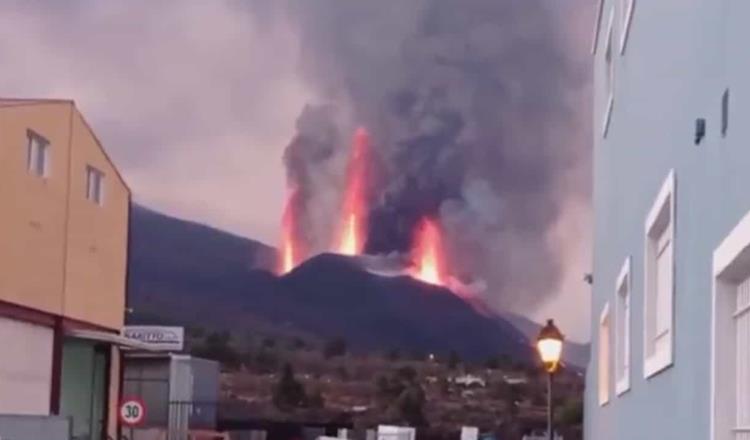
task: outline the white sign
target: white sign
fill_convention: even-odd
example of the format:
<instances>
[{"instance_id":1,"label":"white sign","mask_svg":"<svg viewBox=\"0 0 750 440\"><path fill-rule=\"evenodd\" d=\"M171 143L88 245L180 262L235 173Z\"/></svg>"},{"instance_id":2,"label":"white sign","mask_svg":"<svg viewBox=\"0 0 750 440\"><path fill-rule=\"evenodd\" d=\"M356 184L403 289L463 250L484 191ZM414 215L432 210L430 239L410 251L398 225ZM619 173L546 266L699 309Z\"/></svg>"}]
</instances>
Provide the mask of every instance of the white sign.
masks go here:
<instances>
[{"instance_id":1,"label":"white sign","mask_svg":"<svg viewBox=\"0 0 750 440\"><path fill-rule=\"evenodd\" d=\"M415 440L416 436L416 430L410 427L406 427L383 425L379 425L377 431L377 440Z\"/></svg>"},{"instance_id":2,"label":"white sign","mask_svg":"<svg viewBox=\"0 0 750 440\"><path fill-rule=\"evenodd\" d=\"M155 350L172 351L182 351L184 346L184 327L154 326L126 326L123 330L123 336L152 346Z\"/></svg>"},{"instance_id":3,"label":"white sign","mask_svg":"<svg viewBox=\"0 0 750 440\"><path fill-rule=\"evenodd\" d=\"M120 406L119 417L122 424L129 426L136 426L142 423L145 417L145 406L141 400L136 398L128 398L123 400Z\"/></svg>"},{"instance_id":4,"label":"white sign","mask_svg":"<svg viewBox=\"0 0 750 440\"><path fill-rule=\"evenodd\" d=\"M479 436L479 431L477 427L471 427L463 426L461 432L461 440L478 440Z\"/></svg>"}]
</instances>

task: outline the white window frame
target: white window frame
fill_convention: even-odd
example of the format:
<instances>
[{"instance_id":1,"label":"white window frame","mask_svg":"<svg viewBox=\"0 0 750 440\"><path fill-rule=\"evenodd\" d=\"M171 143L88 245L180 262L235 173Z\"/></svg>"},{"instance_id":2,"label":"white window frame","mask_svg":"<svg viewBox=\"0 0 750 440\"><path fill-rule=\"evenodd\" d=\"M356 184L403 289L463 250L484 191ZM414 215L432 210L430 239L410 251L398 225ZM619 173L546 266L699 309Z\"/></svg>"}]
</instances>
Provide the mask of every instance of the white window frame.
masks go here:
<instances>
[{"instance_id":1,"label":"white window frame","mask_svg":"<svg viewBox=\"0 0 750 440\"><path fill-rule=\"evenodd\" d=\"M608 133L614 105L614 94L615 68L614 64L615 58L613 39L615 12L614 8L610 8L607 30L605 40L604 56L605 66L605 84L607 91L607 99L602 126L602 136L606 137Z\"/></svg>"},{"instance_id":2,"label":"white window frame","mask_svg":"<svg viewBox=\"0 0 750 440\"><path fill-rule=\"evenodd\" d=\"M600 406L606 405L610 401L611 357L611 322L609 310L609 303L605 303L599 318L598 335L597 360L598 358L597 369L598 402Z\"/></svg>"},{"instance_id":3,"label":"white window frame","mask_svg":"<svg viewBox=\"0 0 750 440\"><path fill-rule=\"evenodd\" d=\"M616 378L616 393L618 397L630 389L630 376L632 367L631 352L631 340L630 335L632 326L631 325L632 284L631 271L631 258L627 257L623 265L617 278L615 286L616 303L616 327L615 336L616 364L615 370Z\"/></svg>"},{"instance_id":4,"label":"white window frame","mask_svg":"<svg viewBox=\"0 0 750 440\"><path fill-rule=\"evenodd\" d=\"M33 130L27 129L27 171L31 174L46 179L50 177L51 163L50 142L45 138ZM41 169L39 169L39 162L41 159Z\"/></svg>"},{"instance_id":5,"label":"white window frame","mask_svg":"<svg viewBox=\"0 0 750 440\"><path fill-rule=\"evenodd\" d=\"M644 343L643 347L644 369L644 377L649 378L673 365L674 355L675 324L675 262L676 258L675 245L675 226L676 222L675 199L675 170L670 170L647 216L645 224L644 263L644 310L643 329ZM669 303L665 310L666 316L659 316L659 296L657 274L657 256L665 243L667 239L672 254L671 265L671 283L668 289L668 299ZM657 335L656 325L660 322L668 324L668 335ZM661 343L657 345L657 340L664 337ZM663 225L667 215L667 224Z\"/></svg>"},{"instance_id":6,"label":"white window frame","mask_svg":"<svg viewBox=\"0 0 750 440\"><path fill-rule=\"evenodd\" d=\"M620 50L621 56L625 53L633 15L634 14L635 4L636 0L619 0L621 27Z\"/></svg>"},{"instance_id":7,"label":"white window frame","mask_svg":"<svg viewBox=\"0 0 750 440\"><path fill-rule=\"evenodd\" d=\"M604 0L599 0L598 2L593 33L591 52L592 55L596 54L600 34L601 24L604 7Z\"/></svg>"},{"instance_id":8,"label":"white window frame","mask_svg":"<svg viewBox=\"0 0 750 440\"><path fill-rule=\"evenodd\" d=\"M97 168L87 164L86 169L86 198L90 201L100 206L103 206L105 194L105 174Z\"/></svg>"},{"instance_id":9,"label":"white window frame","mask_svg":"<svg viewBox=\"0 0 750 440\"><path fill-rule=\"evenodd\" d=\"M710 403L711 407L710 426L710 440L734 440L736 432L749 432L750 427L735 427L737 406L736 377L737 372L736 363L736 334L735 323L737 288L742 281L750 276L750 212L748 212L714 251L713 260L711 339L711 384Z\"/></svg>"}]
</instances>

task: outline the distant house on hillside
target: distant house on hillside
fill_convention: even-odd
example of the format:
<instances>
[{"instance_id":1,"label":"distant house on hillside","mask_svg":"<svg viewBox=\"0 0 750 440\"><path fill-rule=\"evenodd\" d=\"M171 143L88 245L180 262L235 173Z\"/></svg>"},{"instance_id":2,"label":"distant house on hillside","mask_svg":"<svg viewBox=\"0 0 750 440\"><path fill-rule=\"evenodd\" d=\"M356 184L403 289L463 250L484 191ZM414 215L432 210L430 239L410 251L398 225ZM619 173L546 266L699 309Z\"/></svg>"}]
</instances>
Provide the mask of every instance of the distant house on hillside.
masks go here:
<instances>
[{"instance_id":1,"label":"distant house on hillside","mask_svg":"<svg viewBox=\"0 0 750 440\"><path fill-rule=\"evenodd\" d=\"M509 385L517 385L524 384L528 383L528 378L524 375L504 375L503 378L504 382Z\"/></svg>"},{"instance_id":2,"label":"distant house on hillside","mask_svg":"<svg viewBox=\"0 0 750 440\"><path fill-rule=\"evenodd\" d=\"M452 382L457 385L463 386L468 388L471 387L482 387L482 388L486 387L486 383L485 379L481 378L481 377L469 374L467 374L462 376L458 376L452 379Z\"/></svg>"}]
</instances>

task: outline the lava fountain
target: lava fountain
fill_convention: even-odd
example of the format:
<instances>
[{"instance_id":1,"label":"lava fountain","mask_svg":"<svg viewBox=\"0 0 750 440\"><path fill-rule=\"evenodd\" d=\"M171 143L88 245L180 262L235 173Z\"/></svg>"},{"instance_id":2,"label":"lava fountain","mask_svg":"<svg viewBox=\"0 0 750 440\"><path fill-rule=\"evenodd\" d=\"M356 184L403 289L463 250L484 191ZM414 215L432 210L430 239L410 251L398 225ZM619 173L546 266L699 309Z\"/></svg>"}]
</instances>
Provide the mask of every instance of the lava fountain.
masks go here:
<instances>
[{"instance_id":1,"label":"lava fountain","mask_svg":"<svg viewBox=\"0 0 750 440\"><path fill-rule=\"evenodd\" d=\"M346 255L360 255L364 249L367 230L367 221L368 209L367 202L368 174L369 146L370 142L368 132L363 128L359 128L355 133L351 154L348 165L346 185L343 201L343 206L340 229L337 235L337 242L334 246L335 252Z\"/></svg>"},{"instance_id":2,"label":"lava fountain","mask_svg":"<svg viewBox=\"0 0 750 440\"><path fill-rule=\"evenodd\" d=\"M287 197L282 219L282 236L279 257L278 270L281 275L289 272L301 262L303 258L303 253L301 247L301 243L297 235L298 220L297 203L299 196L299 191L296 189L292 189Z\"/></svg>"},{"instance_id":3,"label":"lava fountain","mask_svg":"<svg viewBox=\"0 0 750 440\"><path fill-rule=\"evenodd\" d=\"M412 259L414 266L412 270L412 276L424 282L437 285L445 285L445 258L440 227L437 222L428 218L424 218L420 223L417 228L412 249Z\"/></svg>"}]
</instances>

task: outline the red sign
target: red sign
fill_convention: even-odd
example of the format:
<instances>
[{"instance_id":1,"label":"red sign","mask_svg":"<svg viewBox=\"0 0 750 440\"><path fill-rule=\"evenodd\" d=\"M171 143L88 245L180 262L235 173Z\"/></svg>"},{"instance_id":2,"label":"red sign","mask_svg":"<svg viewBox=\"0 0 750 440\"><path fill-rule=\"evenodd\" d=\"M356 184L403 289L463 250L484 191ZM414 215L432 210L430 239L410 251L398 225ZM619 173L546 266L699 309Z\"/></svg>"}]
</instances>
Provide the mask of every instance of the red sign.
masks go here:
<instances>
[{"instance_id":1,"label":"red sign","mask_svg":"<svg viewBox=\"0 0 750 440\"><path fill-rule=\"evenodd\" d=\"M121 401L119 412L119 418L122 424L128 426L133 427L142 423L145 417L146 409L142 400L138 398L126 398Z\"/></svg>"}]
</instances>

